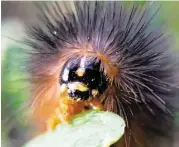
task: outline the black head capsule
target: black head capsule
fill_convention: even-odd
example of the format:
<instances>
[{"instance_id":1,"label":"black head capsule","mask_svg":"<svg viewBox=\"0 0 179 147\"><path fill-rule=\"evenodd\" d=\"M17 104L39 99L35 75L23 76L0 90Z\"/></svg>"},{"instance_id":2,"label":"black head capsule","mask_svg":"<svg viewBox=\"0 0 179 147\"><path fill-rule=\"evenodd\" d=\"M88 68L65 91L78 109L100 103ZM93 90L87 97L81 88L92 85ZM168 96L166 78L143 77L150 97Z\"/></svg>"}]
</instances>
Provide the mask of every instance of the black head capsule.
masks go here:
<instances>
[{"instance_id":1,"label":"black head capsule","mask_svg":"<svg viewBox=\"0 0 179 147\"><path fill-rule=\"evenodd\" d=\"M101 94L106 90L107 86L107 79L103 71L100 70L101 61L95 58L84 57L78 60L69 60L65 65L62 71L61 75L61 79L60 83L62 84L66 84L66 85L68 89L68 94L72 99L81 100L87 100L92 97L96 97L96 96Z\"/></svg>"}]
</instances>

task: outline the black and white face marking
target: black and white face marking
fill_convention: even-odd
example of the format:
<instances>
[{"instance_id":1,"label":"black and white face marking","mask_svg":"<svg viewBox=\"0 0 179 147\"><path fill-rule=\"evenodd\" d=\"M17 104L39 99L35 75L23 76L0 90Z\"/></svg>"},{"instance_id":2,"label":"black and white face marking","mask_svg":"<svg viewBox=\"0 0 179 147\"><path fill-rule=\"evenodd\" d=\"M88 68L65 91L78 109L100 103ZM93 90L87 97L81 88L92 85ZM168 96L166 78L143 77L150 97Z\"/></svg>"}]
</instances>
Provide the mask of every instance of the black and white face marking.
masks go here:
<instances>
[{"instance_id":1,"label":"black and white face marking","mask_svg":"<svg viewBox=\"0 0 179 147\"><path fill-rule=\"evenodd\" d=\"M101 70L100 72L100 67L101 61L93 58L91 58L84 57L79 60L71 60L66 63L62 71L60 84L66 84L68 89L68 94L72 99L81 100L86 100L92 97L94 97L98 95L103 93L106 90L107 86L107 79L103 72Z\"/></svg>"}]
</instances>

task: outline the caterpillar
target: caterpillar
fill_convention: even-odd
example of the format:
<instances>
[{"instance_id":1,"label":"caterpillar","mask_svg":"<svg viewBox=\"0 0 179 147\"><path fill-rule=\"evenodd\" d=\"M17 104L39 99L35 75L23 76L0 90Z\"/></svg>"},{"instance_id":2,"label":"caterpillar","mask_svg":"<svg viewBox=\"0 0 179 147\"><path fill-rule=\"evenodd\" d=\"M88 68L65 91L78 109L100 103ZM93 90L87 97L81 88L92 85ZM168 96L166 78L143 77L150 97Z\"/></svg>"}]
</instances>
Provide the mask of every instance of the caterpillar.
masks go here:
<instances>
[{"instance_id":1,"label":"caterpillar","mask_svg":"<svg viewBox=\"0 0 179 147\"><path fill-rule=\"evenodd\" d=\"M129 8L125 7L121 2L114 2L82 1L80 2L49 2L38 5L40 11L39 20L42 22L29 28L27 32L28 36L26 43L31 47L30 58L28 65L32 86L31 106L32 110L32 122L36 127L38 132L44 132L49 128L53 129L61 121L66 122L75 114L92 108L115 112L124 118L127 126L123 138L117 143L112 146L117 147L157 147L162 146L164 141L166 146L172 146L174 128L174 116L173 103L176 96L178 67L175 59L170 51L169 41L161 27L152 29L151 22L156 13L149 17L148 14L149 5L142 9L137 4ZM59 114L64 114L60 120L57 116L56 110ZM59 95L63 95L64 99L59 100ZM59 111L60 105L63 109Z\"/></svg>"}]
</instances>

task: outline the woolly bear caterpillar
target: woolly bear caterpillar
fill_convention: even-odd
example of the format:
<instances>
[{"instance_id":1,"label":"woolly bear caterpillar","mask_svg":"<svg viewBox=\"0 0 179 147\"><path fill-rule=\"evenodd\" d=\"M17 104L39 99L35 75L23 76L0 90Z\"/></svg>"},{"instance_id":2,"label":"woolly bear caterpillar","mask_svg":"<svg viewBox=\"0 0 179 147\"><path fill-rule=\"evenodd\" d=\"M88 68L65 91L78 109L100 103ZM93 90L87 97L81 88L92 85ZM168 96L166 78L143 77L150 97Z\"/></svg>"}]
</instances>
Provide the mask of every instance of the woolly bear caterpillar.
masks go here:
<instances>
[{"instance_id":1,"label":"woolly bear caterpillar","mask_svg":"<svg viewBox=\"0 0 179 147\"><path fill-rule=\"evenodd\" d=\"M32 95L32 103L34 111L34 122L42 132L46 127L46 121L59 105L57 97L61 85L66 84L70 92L68 92L70 97L82 99L87 99L93 94L92 90L96 90L100 94L98 98L103 105L105 110L116 112L125 119L128 126L124 138L120 141L118 146L130 146L134 147L143 146L161 146L154 140L161 136L170 139L173 125L172 106L173 98L175 94L175 67L172 66L174 61L167 47L167 39L159 29L150 30L150 24L153 17L148 18L148 8L142 10L135 6L128 9L118 2L75 2L73 7L64 1L65 11L62 10L61 3L52 2L39 7L43 14L38 18L42 19L42 24L33 27L29 32L29 37L28 42L32 49L31 61L29 66L31 73L33 86ZM81 82L87 86L86 94L79 89L71 89L69 85L75 82ZM82 78L75 77L78 72L82 74ZM91 80L95 78L93 85Z\"/></svg>"}]
</instances>

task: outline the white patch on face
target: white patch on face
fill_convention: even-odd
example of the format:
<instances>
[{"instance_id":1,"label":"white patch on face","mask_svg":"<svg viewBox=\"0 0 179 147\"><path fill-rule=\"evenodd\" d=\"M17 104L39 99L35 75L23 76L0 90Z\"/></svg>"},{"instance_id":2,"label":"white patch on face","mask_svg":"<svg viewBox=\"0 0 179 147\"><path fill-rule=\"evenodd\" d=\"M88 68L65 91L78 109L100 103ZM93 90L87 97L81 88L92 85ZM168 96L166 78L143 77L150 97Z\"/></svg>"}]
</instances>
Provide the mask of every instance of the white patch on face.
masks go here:
<instances>
[{"instance_id":1,"label":"white patch on face","mask_svg":"<svg viewBox=\"0 0 179 147\"><path fill-rule=\"evenodd\" d=\"M65 81L69 80L68 79L69 71L66 67L62 76L62 79Z\"/></svg>"},{"instance_id":2,"label":"white patch on face","mask_svg":"<svg viewBox=\"0 0 179 147\"><path fill-rule=\"evenodd\" d=\"M84 69L85 68L86 56L85 56L81 59L80 66L80 67Z\"/></svg>"},{"instance_id":3,"label":"white patch on face","mask_svg":"<svg viewBox=\"0 0 179 147\"><path fill-rule=\"evenodd\" d=\"M76 86L75 84L68 83L69 92L72 91L70 92L75 92Z\"/></svg>"}]
</instances>

